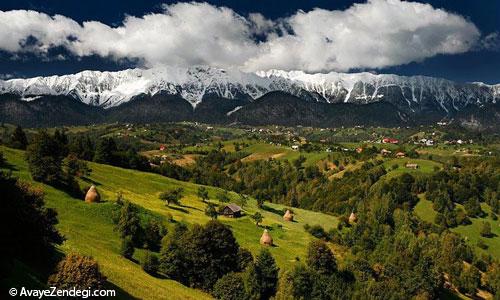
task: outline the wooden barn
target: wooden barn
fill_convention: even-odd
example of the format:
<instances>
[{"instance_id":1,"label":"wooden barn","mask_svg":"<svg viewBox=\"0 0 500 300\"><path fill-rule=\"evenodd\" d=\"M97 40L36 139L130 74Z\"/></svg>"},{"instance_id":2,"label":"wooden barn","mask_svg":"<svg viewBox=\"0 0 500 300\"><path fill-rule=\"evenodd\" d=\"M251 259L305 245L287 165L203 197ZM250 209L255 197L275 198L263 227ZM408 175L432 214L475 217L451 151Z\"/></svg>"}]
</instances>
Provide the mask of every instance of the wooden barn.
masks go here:
<instances>
[{"instance_id":1,"label":"wooden barn","mask_svg":"<svg viewBox=\"0 0 500 300\"><path fill-rule=\"evenodd\" d=\"M241 216L241 207L235 204L231 204L227 205L222 209L221 214L227 217L231 217L236 218Z\"/></svg>"}]
</instances>

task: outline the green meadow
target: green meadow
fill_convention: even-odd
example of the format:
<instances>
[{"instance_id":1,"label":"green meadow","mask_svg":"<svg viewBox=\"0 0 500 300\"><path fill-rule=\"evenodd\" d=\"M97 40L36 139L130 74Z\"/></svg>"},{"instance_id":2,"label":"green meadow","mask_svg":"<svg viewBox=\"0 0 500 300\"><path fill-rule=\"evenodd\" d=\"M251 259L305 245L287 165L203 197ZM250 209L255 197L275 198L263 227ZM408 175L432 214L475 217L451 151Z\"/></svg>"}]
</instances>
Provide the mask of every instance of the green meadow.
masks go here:
<instances>
[{"instance_id":1,"label":"green meadow","mask_svg":"<svg viewBox=\"0 0 500 300\"><path fill-rule=\"evenodd\" d=\"M92 173L87 180L80 182L81 186L96 185L104 201L96 204L88 204L79 199L73 198L64 192L47 185L32 182L24 156L24 152L4 147L0 147L14 175L44 190L46 205L57 210L59 222L57 227L67 240L58 248L65 253L76 252L94 257L100 265L109 282L121 291L120 298L165 299L210 299L209 295L197 290L186 287L172 280L155 278L145 273L139 265L120 256L120 237L114 229L113 217L118 208L114 202L118 192L122 192L124 198L166 221L172 218L176 221L191 224L208 222L209 218L203 213L206 205L195 196L199 185L175 180L158 175L93 163L89 163ZM328 229L337 225L337 219L329 215L294 208L295 222L285 222L282 218L282 211L287 208L280 205L266 203L264 210L257 209L256 200L250 199L243 209L245 213L243 217L235 219L220 217L219 220L230 226L240 245L257 254L263 246L258 243L264 227L269 229L275 244L270 250L281 270L289 269L298 261L304 261L307 244L313 239L302 227L307 223L311 225L319 224ZM162 191L181 186L185 190L180 206L167 207L158 197ZM259 210L264 217L261 226L257 227L249 216ZM212 202L217 203L214 199L220 189L207 187ZM230 199L236 199L237 195L229 192Z\"/></svg>"}]
</instances>

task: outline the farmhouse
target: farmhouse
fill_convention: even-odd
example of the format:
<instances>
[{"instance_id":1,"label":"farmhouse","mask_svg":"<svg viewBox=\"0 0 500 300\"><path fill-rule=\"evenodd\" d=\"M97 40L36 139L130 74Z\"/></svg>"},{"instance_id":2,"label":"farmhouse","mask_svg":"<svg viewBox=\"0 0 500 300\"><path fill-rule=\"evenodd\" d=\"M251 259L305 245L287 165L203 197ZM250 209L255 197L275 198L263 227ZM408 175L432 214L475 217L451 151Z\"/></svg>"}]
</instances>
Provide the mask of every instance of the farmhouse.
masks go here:
<instances>
[{"instance_id":1,"label":"farmhouse","mask_svg":"<svg viewBox=\"0 0 500 300\"><path fill-rule=\"evenodd\" d=\"M241 207L235 204L231 204L227 205L222 209L221 214L227 217L229 217L236 218L241 216Z\"/></svg>"},{"instance_id":2,"label":"farmhouse","mask_svg":"<svg viewBox=\"0 0 500 300\"><path fill-rule=\"evenodd\" d=\"M385 156L391 153L392 153L392 151L384 149L382 149L380 153L381 153L381 155Z\"/></svg>"},{"instance_id":3,"label":"farmhouse","mask_svg":"<svg viewBox=\"0 0 500 300\"><path fill-rule=\"evenodd\" d=\"M398 144L399 142L399 140L392 138L384 138L383 140L382 138L382 143Z\"/></svg>"},{"instance_id":4,"label":"farmhouse","mask_svg":"<svg viewBox=\"0 0 500 300\"><path fill-rule=\"evenodd\" d=\"M291 149L292 147L292 150L298 151L296 150L299 150L299 146L297 145L292 145Z\"/></svg>"},{"instance_id":5,"label":"farmhouse","mask_svg":"<svg viewBox=\"0 0 500 300\"><path fill-rule=\"evenodd\" d=\"M397 152L396 155L397 158L404 158L405 157L405 153L401 152Z\"/></svg>"}]
</instances>

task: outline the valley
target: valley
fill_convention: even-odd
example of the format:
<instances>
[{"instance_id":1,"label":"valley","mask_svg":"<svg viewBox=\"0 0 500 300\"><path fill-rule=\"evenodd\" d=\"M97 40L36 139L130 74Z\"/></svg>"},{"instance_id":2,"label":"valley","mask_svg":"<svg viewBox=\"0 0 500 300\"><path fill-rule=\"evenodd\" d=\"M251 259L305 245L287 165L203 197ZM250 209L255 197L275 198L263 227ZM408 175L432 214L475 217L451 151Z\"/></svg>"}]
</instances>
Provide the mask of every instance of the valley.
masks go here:
<instances>
[{"instance_id":1,"label":"valley","mask_svg":"<svg viewBox=\"0 0 500 300\"><path fill-rule=\"evenodd\" d=\"M12 149L18 146L13 139L15 127L3 126L0 135L4 146L0 146L4 161L3 170L43 191L46 206L57 211L59 223L56 227L66 240L55 249L66 254L75 252L94 257L107 279L106 287L117 287L121 298L166 298L175 293L175 299L211 299L209 291L190 288L160 273L150 275L140 268L147 255L163 256L163 252L138 243L130 260L121 255L122 238L115 224L125 201L136 207L141 226L156 219L167 232L174 232L179 224L185 224L188 228L209 222L212 217L206 211L211 204L221 210L227 203L235 203L242 208L243 216L235 219L219 215L216 220L229 227L240 247L248 249L254 257L267 248L275 261L281 277L296 272L308 261L308 244L316 240L324 241L334 254L339 270L360 276L358 266L361 253L366 253L373 264L392 264L378 255L383 243L373 248L369 243L379 243L399 232L397 222L409 222L418 229L404 233L427 242L453 237L446 232L456 232L471 253L463 259L477 268L485 278L500 257L498 251L498 197L492 184L498 183L498 155L500 143L495 135L482 135L453 127L433 126L413 128L382 128L378 127L326 128L270 126L226 126L184 122L152 124L111 124L47 129L48 135L65 136L68 151L87 161L88 174L74 177L84 193L90 185L95 185L101 196L100 203L87 203L73 192L53 184L34 181L25 151ZM455 194L450 203L438 204L443 198L428 188L431 184L454 184L458 178L445 183L439 183L443 176L454 176L466 171L469 177L480 164L485 176L482 183L470 187L483 189L479 203ZM20 262L24 271L12 277L29 286L44 285L45 269ZM433 292L450 297L470 297L475 296L460 288L461 279L454 279L450 287L436 286ZM161 192L181 189L182 195L177 203L167 205L161 198ZM389 226L394 230L380 241L376 233L368 233L378 226ZM258 243L265 228L272 236L273 246L267 247ZM477 295L492 297L487 283L477 286ZM25 129L27 140L33 141L41 132L37 129ZM283 216L287 208L294 212L293 222L284 221ZM484 223L491 224L491 235L483 237ZM207 200L200 199L200 186L207 190ZM360 230L365 230L366 240L356 240ZM111 152L98 154L104 147L117 147ZM358 219L354 224L348 217L354 211ZM385 201L395 201L392 208L384 206ZM376 225L372 222L390 222L385 225ZM254 217L257 213L261 218L257 224ZM387 220L372 221L385 215ZM380 213L385 209L392 209L386 215ZM372 209L379 209L377 215L373 215ZM383 280L403 280L390 277ZM96 153L87 157L88 150Z\"/></svg>"}]
</instances>

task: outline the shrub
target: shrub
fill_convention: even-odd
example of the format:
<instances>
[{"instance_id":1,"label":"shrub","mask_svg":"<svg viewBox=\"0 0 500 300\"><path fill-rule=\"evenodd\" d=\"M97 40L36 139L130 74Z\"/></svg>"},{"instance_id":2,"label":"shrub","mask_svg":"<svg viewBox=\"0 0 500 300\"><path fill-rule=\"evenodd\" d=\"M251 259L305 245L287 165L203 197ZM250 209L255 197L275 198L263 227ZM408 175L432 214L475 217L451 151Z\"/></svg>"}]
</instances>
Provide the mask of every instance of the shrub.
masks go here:
<instances>
[{"instance_id":1,"label":"shrub","mask_svg":"<svg viewBox=\"0 0 500 300\"><path fill-rule=\"evenodd\" d=\"M107 278L100 272L99 264L91 257L72 253L67 256L57 265L55 273L49 277L48 283L50 286L54 286L60 289L66 289L75 288L81 290L91 289L92 290L102 289Z\"/></svg>"},{"instance_id":2,"label":"shrub","mask_svg":"<svg viewBox=\"0 0 500 300\"><path fill-rule=\"evenodd\" d=\"M229 273L220 278L215 284L213 291L213 296L218 299L225 300L243 300L247 298L244 283L242 278L240 274L234 273Z\"/></svg>"}]
</instances>

